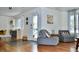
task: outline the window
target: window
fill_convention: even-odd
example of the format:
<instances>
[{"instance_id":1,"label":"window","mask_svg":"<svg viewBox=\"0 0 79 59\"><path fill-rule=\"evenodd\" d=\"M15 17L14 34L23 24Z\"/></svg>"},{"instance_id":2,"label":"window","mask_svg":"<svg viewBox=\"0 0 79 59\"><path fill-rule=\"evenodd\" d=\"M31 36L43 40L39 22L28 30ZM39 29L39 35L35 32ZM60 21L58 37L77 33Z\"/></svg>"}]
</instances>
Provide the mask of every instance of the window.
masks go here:
<instances>
[{"instance_id":1,"label":"window","mask_svg":"<svg viewBox=\"0 0 79 59\"><path fill-rule=\"evenodd\" d=\"M78 26L78 13L73 14L75 13L74 12L70 12L69 17L69 29L71 33L76 33L74 32L79 33Z\"/></svg>"},{"instance_id":2,"label":"window","mask_svg":"<svg viewBox=\"0 0 79 59\"><path fill-rule=\"evenodd\" d=\"M74 15L70 15L70 23L69 21L70 25L70 32L73 33L74 33Z\"/></svg>"},{"instance_id":3,"label":"window","mask_svg":"<svg viewBox=\"0 0 79 59\"><path fill-rule=\"evenodd\" d=\"M78 13L76 16L76 33L79 33L78 26Z\"/></svg>"}]
</instances>

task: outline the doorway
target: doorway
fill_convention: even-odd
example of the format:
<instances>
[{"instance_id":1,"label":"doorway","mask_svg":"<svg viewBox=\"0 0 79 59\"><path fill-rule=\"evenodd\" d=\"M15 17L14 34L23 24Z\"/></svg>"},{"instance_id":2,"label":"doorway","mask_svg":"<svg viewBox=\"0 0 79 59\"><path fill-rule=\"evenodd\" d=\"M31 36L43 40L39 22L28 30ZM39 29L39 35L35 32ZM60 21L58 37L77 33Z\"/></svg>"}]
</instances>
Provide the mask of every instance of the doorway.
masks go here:
<instances>
[{"instance_id":1,"label":"doorway","mask_svg":"<svg viewBox=\"0 0 79 59\"><path fill-rule=\"evenodd\" d=\"M37 41L38 35L39 30L40 32L41 26L41 19L40 14L36 13L32 13L34 14L30 17L29 18L29 24L30 22L29 26L30 24L29 31L29 40Z\"/></svg>"},{"instance_id":2,"label":"doorway","mask_svg":"<svg viewBox=\"0 0 79 59\"><path fill-rule=\"evenodd\" d=\"M34 15L33 18L33 38L36 39L37 39L38 35L38 15Z\"/></svg>"}]
</instances>

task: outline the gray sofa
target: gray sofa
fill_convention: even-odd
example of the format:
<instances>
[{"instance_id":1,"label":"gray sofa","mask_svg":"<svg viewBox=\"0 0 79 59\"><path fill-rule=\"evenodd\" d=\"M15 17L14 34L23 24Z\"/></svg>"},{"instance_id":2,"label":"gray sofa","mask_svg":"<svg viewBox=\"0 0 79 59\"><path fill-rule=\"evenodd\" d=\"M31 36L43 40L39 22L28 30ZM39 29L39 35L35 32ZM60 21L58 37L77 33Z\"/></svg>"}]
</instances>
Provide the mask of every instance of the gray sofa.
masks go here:
<instances>
[{"instance_id":1,"label":"gray sofa","mask_svg":"<svg viewBox=\"0 0 79 59\"><path fill-rule=\"evenodd\" d=\"M74 37L75 38L73 34L70 34L69 30L59 30L59 37L60 41L66 42L70 42L74 41Z\"/></svg>"},{"instance_id":2,"label":"gray sofa","mask_svg":"<svg viewBox=\"0 0 79 59\"><path fill-rule=\"evenodd\" d=\"M44 30L40 30L39 33L37 40L38 45L39 44L50 45L57 45L59 42L59 37L58 36L54 36L50 37L50 33L46 30L42 29Z\"/></svg>"}]
</instances>

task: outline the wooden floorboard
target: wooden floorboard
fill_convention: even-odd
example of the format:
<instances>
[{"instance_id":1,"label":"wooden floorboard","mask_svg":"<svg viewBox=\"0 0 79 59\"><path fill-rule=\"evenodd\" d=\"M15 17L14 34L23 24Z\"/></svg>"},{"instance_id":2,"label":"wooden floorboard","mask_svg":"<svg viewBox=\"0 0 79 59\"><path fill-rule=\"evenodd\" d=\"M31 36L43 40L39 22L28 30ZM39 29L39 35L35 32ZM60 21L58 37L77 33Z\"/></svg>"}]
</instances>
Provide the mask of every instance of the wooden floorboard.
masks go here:
<instances>
[{"instance_id":1,"label":"wooden floorboard","mask_svg":"<svg viewBox=\"0 0 79 59\"><path fill-rule=\"evenodd\" d=\"M68 43L62 43L62 42L55 46L51 45L53 46L41 45L36 46L32 47L34 46L30 43L32 42L25 41L21 41L23 42L19 41L19 42L10 42L5 44L4 46L0 47L0 51L3 52L32 52L33 48L36 50L37 48L38 52L70 52L71 47L75 45L75 43L74 42Z\"/></svg>"},{"instance_id":2,"label":"wooden floorboard","mask_svg":"<svg viewBox=\"0 0 79 59\"><path fill-rule=\"evenodd\" d=\"M32 50L32 46L29 42L28 44L26 40L25 42L9 42L5 44L5 45L0 47L0 52L31 52Z\"/></svg>"},{"instance_id":3,"label":"wooden floorboard","mask_svg":"<svg viewBox=\"0 0 79 59\"><path fill-rule=\"evenodd\" d=\"M52 45L52 46L47 45L49 46L45 45L39 45L38 47L38 51L41 52L70 52L71 47L75 46L75 43L74 42L68 43L64 43L62 42L57 45L55 46Z\"/></svg>"}]
</instances>

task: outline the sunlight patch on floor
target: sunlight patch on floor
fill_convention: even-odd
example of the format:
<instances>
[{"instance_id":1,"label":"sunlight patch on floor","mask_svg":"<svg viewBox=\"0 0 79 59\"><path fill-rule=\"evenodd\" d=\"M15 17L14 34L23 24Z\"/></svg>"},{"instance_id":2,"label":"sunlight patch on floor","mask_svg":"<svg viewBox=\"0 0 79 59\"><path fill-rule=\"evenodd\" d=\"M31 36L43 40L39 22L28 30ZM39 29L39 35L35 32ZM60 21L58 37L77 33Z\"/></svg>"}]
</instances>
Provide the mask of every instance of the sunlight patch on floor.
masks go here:
<instances>
[{"instance_id":1,"label":"sunlight patch on floor","mask_svg":"<svg viewBox=\"0 0 79 59\"><path fill-rule=\"evenodd\" d=\"M70 52L75 52L75 48L70 48Z\"/></svg>"},{"instance_id":2,"label":"sunlight patch on floor","mask_svg":"<svg viewBox=\"0 0 79 59\"><path fill-rule=\"evenodd\" d=\"M31 43L33 44L32 47L32 52L38 52L37 44L35 43Z\"/></svg>"}]
</instances>

